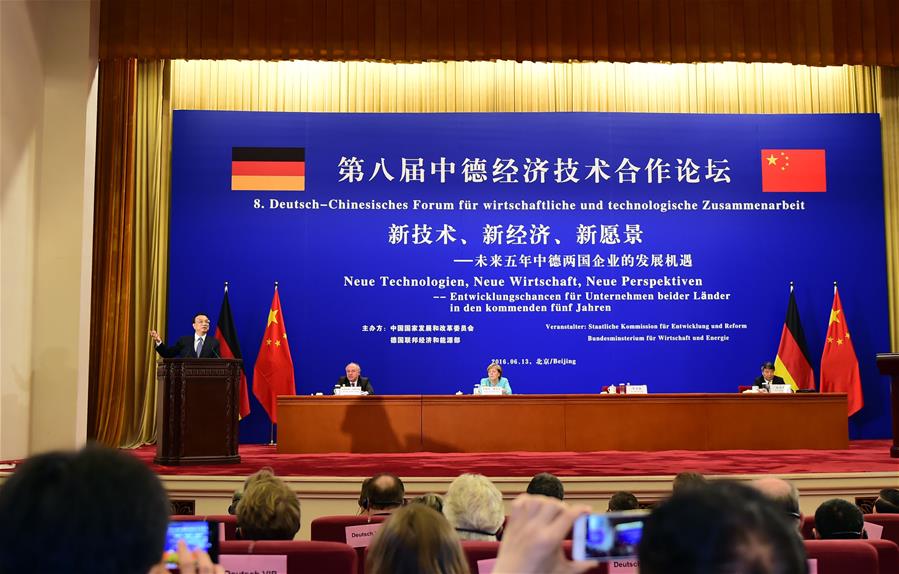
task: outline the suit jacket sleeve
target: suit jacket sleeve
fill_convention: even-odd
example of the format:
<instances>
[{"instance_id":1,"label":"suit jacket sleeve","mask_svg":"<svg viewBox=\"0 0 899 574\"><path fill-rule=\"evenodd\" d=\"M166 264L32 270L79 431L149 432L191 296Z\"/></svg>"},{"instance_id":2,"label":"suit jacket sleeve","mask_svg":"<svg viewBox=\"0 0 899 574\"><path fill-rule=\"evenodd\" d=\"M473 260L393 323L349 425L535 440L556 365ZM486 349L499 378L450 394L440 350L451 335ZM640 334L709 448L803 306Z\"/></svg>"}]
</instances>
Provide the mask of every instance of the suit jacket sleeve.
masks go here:
<instances>
[{"instance_id":1,"label":"suit jacket sleeve","mask_svg":"<svg viewBox=\"0 0 899 574\"><path fill-rule=\"evenodd\" d=\"M165 358L176 358L185 356L185 345L189 348L193 338L183 337L177 340L173 346L167 346L164 342L156 346L156 352L161 356Z\"/></svg>"},{"instance_id":2,"label":"suit jacket sleeve","mask_svg":"<svg viewBox=\"0 0 899 574\"><path fill-rule=\"evenodd\" d=\"M360 379L362 383L362 390L370 395L374 394L373 388L368 378L364 378L360 377Z\"/></svg>"}]
</instances>

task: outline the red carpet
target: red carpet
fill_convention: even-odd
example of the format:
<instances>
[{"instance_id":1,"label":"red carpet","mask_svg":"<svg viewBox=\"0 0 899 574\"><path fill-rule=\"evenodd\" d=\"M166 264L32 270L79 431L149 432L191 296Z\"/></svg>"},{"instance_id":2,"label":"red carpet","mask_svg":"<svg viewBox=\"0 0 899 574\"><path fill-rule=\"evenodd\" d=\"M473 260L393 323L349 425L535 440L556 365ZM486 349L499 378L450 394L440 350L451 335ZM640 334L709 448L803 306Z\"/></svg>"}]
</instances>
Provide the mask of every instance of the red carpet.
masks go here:
<instances>
[{"instance_id":1,"label":"red carpet","mask_svg":"<svg viewBox=\"0 0 899 574\"><path fill-rule=\"evenodd\" d=\"M263 466L270 466L280 476L368 476L380 471L389 471L405 477L453 477L463 472L473 472L495 477L526 477L545 471L561 476L629 476L672 475L686 469L714 475L729 474L763 474L889 472L899 470L899 459L891 459L888 452L892 441L886 440L851 441L848 450L719 451L605 452L583 453L566 452L544 453L519 452L491 453L332 454L278 455L274 448L264 445L242 445L239 450L243 463L236 465L167 467L152 464L156 446L147 446L130 452L151 466L157 473L165 475L248 475Z\"/></svg>"}]
</instances>

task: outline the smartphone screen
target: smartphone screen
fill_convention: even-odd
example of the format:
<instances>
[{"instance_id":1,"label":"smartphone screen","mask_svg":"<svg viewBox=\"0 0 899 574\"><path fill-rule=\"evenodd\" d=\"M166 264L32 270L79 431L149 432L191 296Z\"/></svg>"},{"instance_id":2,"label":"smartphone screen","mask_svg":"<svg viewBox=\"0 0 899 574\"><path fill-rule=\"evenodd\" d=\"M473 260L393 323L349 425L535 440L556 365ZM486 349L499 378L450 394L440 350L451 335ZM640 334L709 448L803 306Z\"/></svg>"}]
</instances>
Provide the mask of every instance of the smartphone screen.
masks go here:
<instances>
[{"instance_id":1,"label":"smartphone screen","mask_svg":"<svg viewBox=\"0 0 899 574\"><path fill-rule=\"evenodd\" d=\"M608 560L620 558L636 557L638 545L642 536L644 522L648 511L633 511L583 515L577 519L573 527L572 557L576 560Z\"/></svg>"},{"instance_id":2,"label":"smartphone screen","mask_svg":"<svg viewBox=\"0 0 899 574\"><path fill-rule=\"evenodd\" d=\"M164 553L166 566L170 569L175 569L178 565L178 540L184 540L189 550L202 550L208 553L214 562L218 562L218 523L203 521L171 521L168 527Z\"/></svg>"}]
</instances>

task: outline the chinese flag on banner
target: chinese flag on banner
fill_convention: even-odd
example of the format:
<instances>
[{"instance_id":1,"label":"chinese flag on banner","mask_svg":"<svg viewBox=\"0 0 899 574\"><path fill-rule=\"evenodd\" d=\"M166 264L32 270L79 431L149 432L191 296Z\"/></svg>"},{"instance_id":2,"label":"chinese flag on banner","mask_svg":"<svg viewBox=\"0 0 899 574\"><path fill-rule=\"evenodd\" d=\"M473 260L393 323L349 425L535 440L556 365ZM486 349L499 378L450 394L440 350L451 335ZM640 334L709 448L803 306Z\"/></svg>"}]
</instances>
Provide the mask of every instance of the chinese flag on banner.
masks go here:
<instances>
[{"instance_id":1,"label":"chinese flag on banner","mask_svg":"<svg viewBox=\"0 0 899 574\"><path fill-rule=\"evenodd\" d=\"M276 285L272 303L268 316L267 324L254 369L253 392L267 413L272 423L277 423L276 400L277 395L296 395L295 386L294 371L288 343L285 325L278 292Z\"/></svg>"},{"instance_id":2,"label":"chinese flag on banner","mask_svg":"<svg viewBox=\"0 0 899 574\"><path fill-rule=\"evenodd\" d=\"M821 364L821 377L820 392L845 392L848 396L848 415L850 416L860 410L864 406L858 362L838 292L835 286L834 297Z\"/></svg>"},{"instance_id":3,"label":"chinese flag on banner","mask_svg":"<svg viewBox=\"0 0 899 574\"><path fill-rule=\"evenodd\" d=\"M222 358L231 358L242 359L241 353L228 298L228 287L226 282L224 296L217 322L215 337L220 343ZM239 398L239 418L244 418L250 414L250 408L246 376L243 364L241 364Z\"/></svg>"},{"instance_id":4,"label":"chinese flag on banner","mask_svg":"<svg viewBox=\"0 0 899 574\"><path fill-rule=\"evenodd\" d=\"M761 149L762 175L762 192L826 192L826 176L825 149Z\"/></svg>"}]
</instances>

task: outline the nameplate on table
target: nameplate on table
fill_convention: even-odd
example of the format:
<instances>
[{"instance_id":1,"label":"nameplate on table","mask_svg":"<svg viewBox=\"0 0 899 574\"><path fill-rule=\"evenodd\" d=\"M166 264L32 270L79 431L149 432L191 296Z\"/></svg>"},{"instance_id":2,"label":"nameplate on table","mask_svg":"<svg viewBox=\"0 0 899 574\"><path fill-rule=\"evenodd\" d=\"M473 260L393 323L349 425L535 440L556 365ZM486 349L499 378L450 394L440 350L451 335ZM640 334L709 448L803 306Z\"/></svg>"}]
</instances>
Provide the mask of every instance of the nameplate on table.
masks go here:
<instances>
[{"instance_id":1,"label":"nameplate on table","mask_svg":"<svg viewBox=\"0 0 899 574\"><path fill-rule=\"evenodd\" d=\"M496 564L497 560L496 558L477 560L477 574L492 574Z\"/></svg>"},{"instance_id":2,"label":"nameplate on table","mask_svg":"<svg viewBox=\"0 0 899 574\"><path fill-rule=\"evenodd\" d=\"M346 543L354 548L365 547L369 546L375 535L381 527L383 523L368 523L368 524L349 526L345 528Z\"/></svg>"},{"instance_id":3,"label":"nameplate on table","mask_svg":"<svg viewBox=\"0 0 899 574\"><path fill-rule=\"evenodd\" d=\"M496 386L486 386L482 385L480 388L479 394L483 395L492 396L503 395L503 388Z\"/></svg>"},{"instance_id":4,"label":"nameplate on table","mask_svg":"<svg viewBox=\"0 0 899 574\"><path fill-rule=\"evenodd\" d=\"M648 389L647 385L627 385L625 388L625 394L643 395L648 394Z\"/></svg>"},{"instance_id":5,"label":"nameplate on table","mask_svg":"<svg viewBox=\"0 0 899 574\"><path fill-rule=\"evenodd\" d=\"M335 389L335 395L340 396L362 396L362 388L359 386L342 386Z\"/></svg>"},{"instance_id":6,"label":"nameplate on table","mask_svg":"<svg viewBox=\"0 0 899 574\"><path fill-rule=\"evenodd\" d=\"M789 394L793 392L791 385L787 384L771 384L770 387L769 392L773 394Z\"/></svg>"},{"instance_id":7,"label":"nameplate on table","mask_svg":"<svg viewBox=\"0 0 899 574\"><path fill-rule=\"evenodd\" d=\"M229 574L256 574L263 572L274 574L287 574L287 555L265 555L261 554L241 555L223 555L219 555L219 563L225 570Z\"/></svg>"},{"instance_id":8,"label":"nameplate on table","mask_svg":"<svg viewBox=\"0 0 899 574\"><path fill-rule=\"evenodd\" d=\"M639 561L635 558L630 559L615 559L608 563L608 574L637 574L639 569Z\"/></svg>"},{"instance_id":9,"label":"nameplate on table","mask_svg":"<svg viewBox=\"0 0 899 574\"><path fill-rule=\"evenodd\" d=\"M873 540L878 540L882 539L882 533L885 528L881 525L877 524L868 522L864 522L864 530L867 534L868 539Z\"/></svg>"}]
</instances>

